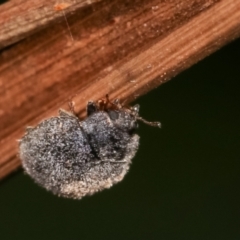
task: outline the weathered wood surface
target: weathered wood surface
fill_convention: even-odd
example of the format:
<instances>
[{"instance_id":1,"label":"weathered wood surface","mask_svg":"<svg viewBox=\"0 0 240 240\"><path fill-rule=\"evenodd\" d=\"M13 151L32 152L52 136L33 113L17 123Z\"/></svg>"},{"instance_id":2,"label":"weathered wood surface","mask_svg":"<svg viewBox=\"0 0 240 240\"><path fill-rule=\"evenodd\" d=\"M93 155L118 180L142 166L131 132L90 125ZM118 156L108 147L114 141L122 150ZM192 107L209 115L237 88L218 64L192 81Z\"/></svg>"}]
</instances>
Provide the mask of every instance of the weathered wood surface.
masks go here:
<instances>
[{"instance_id":1,"label":"weathered wood surface","mask_svg":"<svg viewBox=\"0 0 240 240\"><path fill-rule=\"evenodd\" d=\"M70 4L64 11L74 40L72 40L62 11L57 12L53 9L57 2L50 0L37 0L33 1L13 0L0 6L0 132L0 179L21 165L17 155L18 149L17 140L23 135L25 126L35 125L43 119L57 114L59 108L67 108L67 103L72 96L79 114L83 116L86 103L89 99L96 100L109 93L112 98L118 97L129 102L163 83L240 35L240 1L232 0L178 0L173 1L141 0L64 1Z\"/></svg>"}]
</instances>

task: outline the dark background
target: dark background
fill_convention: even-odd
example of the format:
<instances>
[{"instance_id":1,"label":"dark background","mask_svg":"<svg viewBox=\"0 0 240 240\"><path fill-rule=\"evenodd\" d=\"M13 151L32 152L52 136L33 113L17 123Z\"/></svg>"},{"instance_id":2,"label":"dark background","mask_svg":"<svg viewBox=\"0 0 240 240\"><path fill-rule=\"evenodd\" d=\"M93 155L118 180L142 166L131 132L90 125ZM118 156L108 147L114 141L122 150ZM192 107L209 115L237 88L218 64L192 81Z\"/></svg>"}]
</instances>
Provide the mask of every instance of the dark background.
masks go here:
<instances>
[{"instance_id":1,"label":"dark background","mask_svg":"<svg viewBox=\"0 0 240 240\"><path fill-rule=\"evenodd\" d=\"M162 124L162 130L141 124L139 131L141 138L141 146L134 160L129 173L122 182L110 189L90 197L86 197L79 201L59 198L39 187L27 176L21 171L10 176L0 183L0 239L5 240L21 239L30 240L104 239L104 240L153 239L201 240L216 239L236 240L240 238L240 179L239 175L240 165L240 93L240 40L237 40L176 77L159 88L142 97L137 101L141 106L141 115L149 120L160 120Z\"/></svg>"}]
</instances>

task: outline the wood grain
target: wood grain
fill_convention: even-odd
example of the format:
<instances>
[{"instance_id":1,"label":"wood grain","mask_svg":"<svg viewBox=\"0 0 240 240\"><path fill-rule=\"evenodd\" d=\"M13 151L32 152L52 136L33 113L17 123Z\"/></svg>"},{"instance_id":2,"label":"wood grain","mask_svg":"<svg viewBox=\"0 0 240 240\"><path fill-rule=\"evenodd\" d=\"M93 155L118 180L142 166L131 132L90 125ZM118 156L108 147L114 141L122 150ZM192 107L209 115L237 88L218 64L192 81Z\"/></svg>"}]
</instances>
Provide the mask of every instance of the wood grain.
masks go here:
<instances>
[{"instance_id":1,"label":"wood grain","mask_svg":"<svg viewBox=\"0 0 240 240\"><path fill-rule=\"evenodd\" d=\"M61 12L56 11L55 5L60 2L53 0L36 0L32 1L18 0L12 0L0 6L0 27L1 25L0 34L0 49L14 43L31 35L39 31L52 24L63 17ZM100 0L67 0L63 2L68 7L64 9L64 12L73 14L76 9L82 8L88 6L92 3L102 1Z\"/></svg>"},{"instance_id":2,"label":"wood grain","mask_svg":"<svg viewBox=\"0 0 240 240\"><path fill-rule=\"evenodd\" d=\"M74 41L71 38L63 15L55 17L44 25L38 24L38 20L29 23L37 26L28 32L24 30L28 24L28 20L21 31L9 30L12 34L10 38L6 38L6 32L10 25L14 25L14 20L12 16L8 15L3 18L0 13L0 23L3 22L5 27L0 29L0 43L2 47L0 58L0 178L2 178L19 166L20 162L17 156L18 149L17 140L23 135L25 126L35 125L43 119L57 114L59 108L67 108L67 103L72 97L76 105L76 109L80 116L84 116L84 110L88 99L96 100L109 93L112 98L118 97L129 102L165 82L177 74L205 57L240 35L240 1L230 0L184 0L180 1L134 0L103 0L92 4L78 7L78 3L72 5L74 10L65 12ZM33 9L39 9L30 7L31 2L15 1L22 5L21 15L28 8L26 16L32 16ZM18 11L8 6L8 13L18 15ZM48 1L40 1L44 6L51 3L53 8L55 3ZM11 39L8 45L6 39Z\"/></svg>"}]
</instances>

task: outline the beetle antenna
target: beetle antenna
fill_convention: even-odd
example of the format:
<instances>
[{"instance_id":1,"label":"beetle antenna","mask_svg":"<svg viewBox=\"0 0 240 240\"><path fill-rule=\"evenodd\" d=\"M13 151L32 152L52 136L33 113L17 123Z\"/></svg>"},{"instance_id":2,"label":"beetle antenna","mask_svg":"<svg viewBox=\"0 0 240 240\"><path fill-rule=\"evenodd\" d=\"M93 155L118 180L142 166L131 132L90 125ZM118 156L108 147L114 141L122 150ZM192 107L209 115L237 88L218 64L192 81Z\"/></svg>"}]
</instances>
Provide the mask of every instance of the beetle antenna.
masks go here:
<instances>
[{"instance_id":1,"label":"beetle antenna","mask_svg":"<svg viewBox=\"0 0 240 240\"><path fill-rule=\"evenodd\" d=\"M158 127L161 128L161 123L159 122L150 122L146 120L141 117L137 117L137 120L141 121L146 124L154 127Z\"/></svg>"}]
</instances>

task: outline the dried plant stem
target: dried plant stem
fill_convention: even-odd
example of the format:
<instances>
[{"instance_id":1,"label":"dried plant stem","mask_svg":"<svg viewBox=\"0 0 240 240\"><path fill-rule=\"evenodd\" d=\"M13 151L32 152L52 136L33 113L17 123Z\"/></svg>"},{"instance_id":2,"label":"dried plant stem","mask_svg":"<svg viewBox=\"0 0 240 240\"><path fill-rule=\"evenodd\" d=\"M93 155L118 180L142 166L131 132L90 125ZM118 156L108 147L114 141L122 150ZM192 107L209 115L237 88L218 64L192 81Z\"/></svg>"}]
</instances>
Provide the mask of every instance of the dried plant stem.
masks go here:
<instances>
[{"instance_id":1,"label":"dried plant stem","mask_svg":"<svg viewBox=\"0 0 240 240\"><path fill-rule=\"evenodd\" d=\"M108 93L111 98L125 99L129 102L158 86L239 36L240 32L240 1L232 0L185 0L175 1L143 0L111 0L95 1L89 6L86 1L68 1L73 5L63 10L67 18L68 28L65 23L61 13L56 13L53 9L55 2L42 0L28 1L13 0L0 6L0 42L0 103L0 177L1 179L20 165L16 140L22 136L25 126L35 125L44 118L56 115L59 108L67 109L67 102L73 97L76 111L82 116L88 100L101 98ZM69 42L69 31L73 36ZM20 1L21 8L16 7Z\"/></svg>"}]
</instances>

